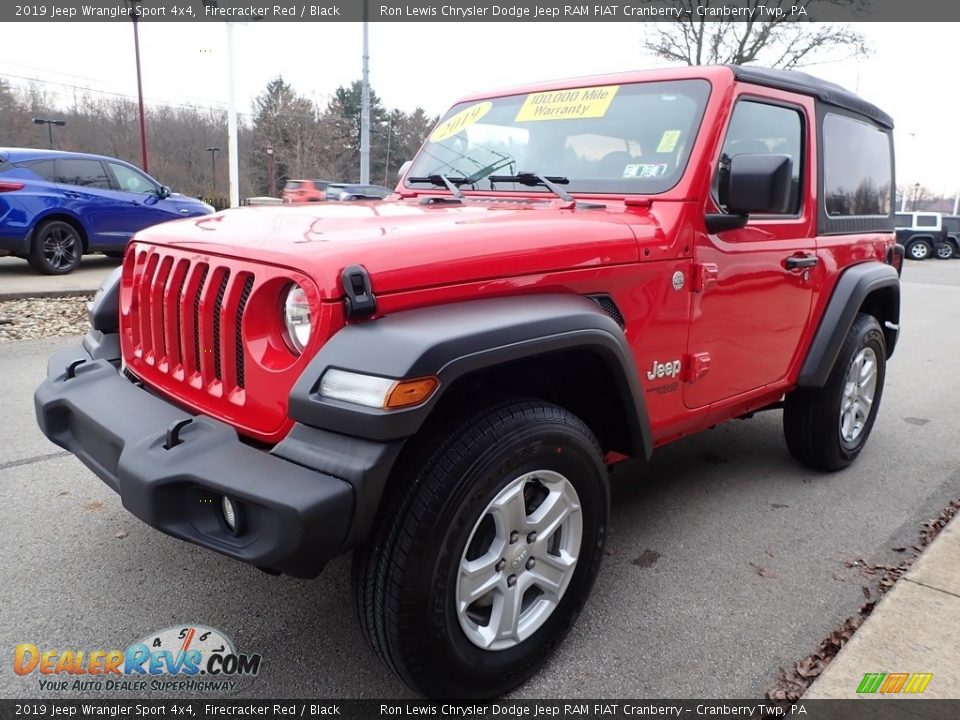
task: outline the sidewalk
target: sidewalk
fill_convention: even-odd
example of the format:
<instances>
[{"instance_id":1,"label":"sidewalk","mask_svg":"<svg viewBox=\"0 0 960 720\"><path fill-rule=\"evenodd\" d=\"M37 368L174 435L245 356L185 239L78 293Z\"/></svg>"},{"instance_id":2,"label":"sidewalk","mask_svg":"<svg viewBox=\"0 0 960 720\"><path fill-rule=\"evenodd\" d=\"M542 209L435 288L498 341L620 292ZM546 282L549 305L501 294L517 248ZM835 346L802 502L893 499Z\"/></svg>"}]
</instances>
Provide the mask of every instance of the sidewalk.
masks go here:
<instances>
[{"instance_id":1,"label":"sidewalk","mask_svg":"<svg viewBox=\"0 0 960 720\"><path fill-rule=\"evenodd\" d=\"M35 272L25 260L13 257L0 257L0 301L19 299L30 297L49 297L92 294L99 288L101 281L122 261L99 255L90 255L82 258L80 267L72 273L60 276L43 275Z\"/></svg>"},{"instance_id":2,"label":"sidewalk","mask_svg":"<svg viewBox=\"0 0 960 720\"><path fill-rule=\"evenodd\" d=\"M960 698L960 515L945 527L908 572L881 600L852 638L801 699L884 697ZM902 694L908 680L901 683L901 694L857 694L858 688L866 673L933 673L922 695Z\"/></svg>"}]
</instances>

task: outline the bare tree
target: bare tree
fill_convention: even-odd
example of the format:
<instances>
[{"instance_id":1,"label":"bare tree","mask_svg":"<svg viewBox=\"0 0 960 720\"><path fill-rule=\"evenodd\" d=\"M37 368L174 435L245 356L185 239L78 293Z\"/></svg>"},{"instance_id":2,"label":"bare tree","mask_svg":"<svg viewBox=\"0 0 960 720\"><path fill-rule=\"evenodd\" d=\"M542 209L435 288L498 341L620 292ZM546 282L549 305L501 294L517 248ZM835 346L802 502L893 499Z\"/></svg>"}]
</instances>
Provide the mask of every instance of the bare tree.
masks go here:
<instances>
[{"instance_id":1,"label":"bare tree","mask_svg":"<svg viewBox=\"0 0 960 720\"><path fill-rule=\"evenodd\" d=\"M718 64L748 64L758 62L769 67L789 69L870 54L864 36L843 23L813 22L820 11L840 12L852 16L864 13L871 0L746 0L736 6L748 8L754 12L739 19L711 15L709 11L730 5L729 0L674 0L681 10L678 20L646 25L655 28L643 41L645 49L662 58L691 65Z\"/></svg>"}]
</instances>

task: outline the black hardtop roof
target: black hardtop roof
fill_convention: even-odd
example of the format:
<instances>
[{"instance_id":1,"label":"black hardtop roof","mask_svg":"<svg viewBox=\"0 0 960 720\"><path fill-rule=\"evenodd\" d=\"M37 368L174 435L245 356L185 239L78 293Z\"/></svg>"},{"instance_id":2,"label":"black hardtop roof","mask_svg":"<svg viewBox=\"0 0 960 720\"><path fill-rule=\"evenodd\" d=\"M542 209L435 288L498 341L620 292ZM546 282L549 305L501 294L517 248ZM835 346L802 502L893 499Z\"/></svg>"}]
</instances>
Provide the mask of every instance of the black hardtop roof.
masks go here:
<instances>
[{"instance_id":1,"label":"black hardtop roof","mask_svg":"<svg viewBox=\"0 0 960 720\"><path fill-rule=\"evenodd\" d=\"M799 71L747 66L729 65L737 80L814 96L823 102L864 116L884 127L893 129L894 125L892 117L874 105L838 85Z\"/></svg>"}]
</instances>

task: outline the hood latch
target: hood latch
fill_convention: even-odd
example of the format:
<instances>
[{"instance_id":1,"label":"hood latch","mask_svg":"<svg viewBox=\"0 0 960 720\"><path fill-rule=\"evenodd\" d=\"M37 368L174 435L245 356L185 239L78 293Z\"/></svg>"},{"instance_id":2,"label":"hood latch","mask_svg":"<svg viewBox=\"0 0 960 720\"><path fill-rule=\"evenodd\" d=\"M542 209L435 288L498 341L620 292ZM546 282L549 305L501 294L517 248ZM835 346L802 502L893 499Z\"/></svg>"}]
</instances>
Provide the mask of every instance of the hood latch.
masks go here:
<instances>
[{"instance_id":1,"label":"hood latch","mask_svg":"<svg viewBox=\"0 0 960 720\"><path fill-rule=\"evenodd\" d=\"M342 272L341 281L345 295L346 315L348 319L353 319L370 316L376 313L376 299L373 293L369 276L365 268L361 265L347 266Z\"/></svg>"}]
</instances>

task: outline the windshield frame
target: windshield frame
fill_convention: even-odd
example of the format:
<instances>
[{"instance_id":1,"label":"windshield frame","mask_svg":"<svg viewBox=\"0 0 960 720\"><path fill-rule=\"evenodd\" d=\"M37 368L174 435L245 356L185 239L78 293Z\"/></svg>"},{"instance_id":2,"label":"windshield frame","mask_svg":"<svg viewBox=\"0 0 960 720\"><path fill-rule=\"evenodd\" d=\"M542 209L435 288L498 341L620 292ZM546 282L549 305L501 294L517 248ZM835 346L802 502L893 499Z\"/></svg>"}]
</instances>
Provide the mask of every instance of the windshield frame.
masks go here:
<instances>
[{"instance_id":1,"label":"windshield frame","mask_svg":"<svg viewBox=\"0 0 960 720\"><path fill-rule=\"evenodd\" d=\"M486 148L480 145L482 162L461 152L462 162L448 153L459 154L462 149L446 148L440 143L460 135L473 124L483 125L483 117L491 108L482 109L479 118L450 132L444 127L458 122L457 117L482 105L493 106L497 101L508 100L507 107L521 107L514 120L495 124L509 135L510 129L522 130L526 127L519 117L529 99L536 95L568 92L572 88L565 82L554 86L537 86L530 89L513 88L506 92L468 97L457 102L443 115L427 137L404 175L398 188L404 194L445 193L445 189L424 182L412 183L409 178L440 173L462 181L456 183L465 194L498 195L552 199L549 188L512 183L497 183L493 186L485 180L490 176L535 172L542 175L560 176L564 174L548 164L534 168L523 167L509 154ZM616 84L614 92L627 88L632 97L661 94L661 101L670 101L669 95L680 95L695 104L689 113L679 117L687 123L671 170L664 173L666 182L650 184L649 178L615 174L598 177L569 175L570 183L563 183L564 189L574 195L601 198L619 198L633 196L661 196L675 190L690 174L715 97L716 87L710 76L690 75L644 79L631 79ZM589 135L622 142L633 157L627 159L643 168L651 165L640 160L643 152L633 155L633 146L639 144L632 135L621 138L603 134L603 124L597 127L598 133L590 133L592 119L605 117L601 114L561 118L527 126L562 139L563 133L550 133L554 123L563 123L571 119L578 124L563 141L565 148L572 150L571 140ZM608 78L583 78L585 82L572 89L594 91L610 88ZM438 145L448 151L445 159L430 151ZM659 127L645 129L647 140L659 131ZM458 166L477 167L474 173L463 172ZM646 151L649 156L662 151L657 148ZM434 158L434 162L425 161L425 155Z\"/></svg>"}]
</instances>

